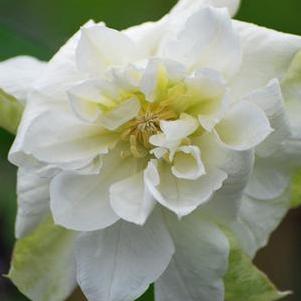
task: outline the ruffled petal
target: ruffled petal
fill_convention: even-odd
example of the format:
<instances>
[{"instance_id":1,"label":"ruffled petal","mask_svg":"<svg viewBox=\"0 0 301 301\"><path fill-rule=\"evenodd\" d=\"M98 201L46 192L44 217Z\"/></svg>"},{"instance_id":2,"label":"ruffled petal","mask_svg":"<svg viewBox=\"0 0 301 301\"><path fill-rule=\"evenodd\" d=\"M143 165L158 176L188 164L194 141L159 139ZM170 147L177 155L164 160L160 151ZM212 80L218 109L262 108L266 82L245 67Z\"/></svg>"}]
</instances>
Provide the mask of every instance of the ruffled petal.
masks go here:
<instances>
[{"instance_id":1,"label":"ruffled petal","mask_svg":"<svg viewBox=\"0 0 301 301\"><path fill-rule=\"evenodd\" d=\"M106 71L109 66L128 64L138 58L138 50L133 41L123 33L113 29L111 29L103 25L95 25L88 27L82 27L80 38L76 51L76 61L79 68L82 71L92 75L101 75Z\"/></svg>"},{"instance_id":2,"label":"ruffled petal","mask_svg":"<svg viewBox=\"0 0 301 301\"><path fill-rule=\"evenodd\" d=\"M222 223L228 223L233 221L237 217L241 204L242 196L250 177L250 175L253 169L254 161L254 150L242 151L237 151L227 148L219 143L212 134L208 135L205 135L200 138L195 140L194 142L202 151L202 156L205 163L206 161L206 168L216 168L221 170L226 174L227 178L223 183L222 188L216 191L210 201L200 207L200 210L210 216L217 219Z\"/></svg>"},{"instance_id":3,"label":"ruffled petal","mask_svg":"<svg viewBox=\"0 0 301 301\"><path fill-rule=\"evenodd\" d=\"M157 301L219 301L224 300L224 292L223 277L227 269L229 250L229 243L225 236L217 226L209 222L194 214L179 221L175 217L166 219L175 244L176 251L170 264L164 273L155 284L155 296Z\"/></svg>"},{"instance_id":4,"label":"ruffled petal","mask_svg":"<svg viewBox=\"0 0 301 301\"><path fill-rule=\"evenodd\" d=\"M251 103L255 104L263 110L268 118L273 131L269 136L264 142L257 146L256 150L256 154L260 156L265 157L269 156L278 151L281 147L283 142L288 139L291 135L289 120L286 111L280 87L278 80L272 80L267 86L261 89L256 90L243 99Z\"/></svg>"},{"instance_id":5,"label":"ruffled petal","mask_svg":"<svg viewBox=\"0 0 301 301\"><path fill-rule=\"evenodd\" d=\"M144 292L152 282L156 281L166 268L174 252L174 248L173 243L165 227L160 215L154 214L143 227L124 222L120 222L110 228L100 231L82 234L78 241L76 252L78 283L88 299L92 301L106 300L107 301L130 301L134 300L144 293Z\"/></svg>"},{"instance_id":6,"label":"ruffled petal","mask_svg":"<svg viewBox=\"0 0 301 301\"><path fill-rule=\"evenodd\" d=\"M150 191L156 200L164 206L174 212L180 217L184 216L190 213L200 205L208 201L212 196L215 191L221 188L222 184L227 177L227 176L223 171L216 169L206 170L206 174L200 177L196 180L192 180L180 179L173 175L171 172L169 164L162 161L157 162L153 160L149 164L149 170L146 178L146 182Z\"/></svg>"},{"instance_id":7,"label":"ruffled petal","mask_svg":"<svg viewBox=\"0 0 301 301\"><path fill-rule=\"evenodd\" d=\"M197 119L187 114L183 113L182 113L179 119L174 121L161 121L160 123L160 127L162 131L165 135L166 139L170 141L175 140L180 140L185 138L192 134L192 133L196 131L199 126Z\"/></svg>"},{"instance_id":8,"label":"ruffled petal","mask_svg":"<svg viewBox=\"0 0 301 301\"><path fill-rule=\"evenodd\" d=\"M266 139L273 131L271 127L268 119L263 111L257 106L247 102L242 101L232 106L232 107L226 114L222 121L217 124L215 130L221 142L226 146L234 150L242 151L250 149L256 146Z\"/></svg>"},{"instance_id":9,"label":"ruffled petal","mask_svg":"<svg viewBox=\"0 0 301 301\"><path fill-rule=\"evenodd\" d=\"M201 156L201 152L199 148L195 146L183 146L178 148L174 156L172 161L173 165L171 169L173 174L174 175L179 178L190 180L195 180L202 176L206 174L205 167L202 161Z\"/></svg>"},{"instance_id":10,"label":"ruffled petal","mask_svg":"<svg viewBox=\"0 0 301 301\"><path fill-rule=\"evenodd\" d=\"M228 13L225 9L214 9L209 7L205 7L192 14L182 28L175 35L170 35L162 41L159 54L167 58L175 60L184 64L191 69L202 67L210 68L219 71L227 77L231 76L237 72L239 68L241 55L238 35L233 31L231 20Z\"/></svg>"},{"instance_id":11,"label":"ruffled petal","mask_svg":"<svg viewBox=\"0 0 301 301\"><path fill-rule=\"evenodd\" d=\"M230 226L238 239L240 246L249 256L254 257L258 250L266 245L271 234L274 231L290 208L290 198L289 193L285 192L282 195L274 199L264 200L255 199L247 196L244 197L237 220Z\"/></svg>"},{"instance_id":12,"label":"ruffled petal","mask_svg":"<svg viewBox=\"0 0 301 301\"><path fill-rule=\"evenodd\" d=\"M21 102L25 102L28 94L32 88L34 83L39 77L43 71L46 65L45 63L36 59L32 57L26 56L20 56L0 62L0 89L13 96Z\"/></svg>"},{"instance_id":13,"label":"ruffled petal","mask_svg":"<svg viewBox=\"0 0 301 301\"><path fill-rule=\"evenodd\" d=\"M55 177L50 186L51 204L51 209L56 223L70 229L81 231L92 231L108 227L117 221L119 217L112 209L110 203L110 187L115 183L131 176L140 171L138 165L137 160L128 158L128 159L122 158L118 149L107 154L102 162L104 162L99 174L93 175L82 175L68 172L64 172Z\"/></svg>"},{"instance_id":14,"label":"ruffled petal","mask_svg":"<svg viewBox=\"0 0 301 301\"><path fill-rule=\"evenodd\" d=\"M30 172L23 168L18 169L17 184L18 208L15 229L16 237L21 238L28 235L48 216L50 212L49 207L50 198L49 193L49 186L50 180L46 178L42 178Z\"/></svg>"},{"instance_id":15,"label":"ruffled petal","mask_svg":"<svg viewBox=\"0 0 301 301\"><path fill-rule=\"evenodd\" d=\"M271 79L275 78L282 79L295 55L301 48L301 37L289 34L279 32L252 24L238 21L233 21L234 28L238 31L242 45L243 53L242 64L239 72L231 82L231 86L230 91L231 95L231 99L237 100L251 92L268 84Z\"/></svg>"},{"instance_id":16,"label":"ruffled petal","mask_svg":"<svg viewBox=\"0 0 301 301\"><path fill-rule=\"evenodd\" d=\"M144 174L145 173L141 172L131 177L113 184L110 188L110 193L111 205L114 211L123 219L127 221L135 223L139 225L143 225L152 211L155 205L154 199L144 182Z\"/></svg>"}]
</instances>

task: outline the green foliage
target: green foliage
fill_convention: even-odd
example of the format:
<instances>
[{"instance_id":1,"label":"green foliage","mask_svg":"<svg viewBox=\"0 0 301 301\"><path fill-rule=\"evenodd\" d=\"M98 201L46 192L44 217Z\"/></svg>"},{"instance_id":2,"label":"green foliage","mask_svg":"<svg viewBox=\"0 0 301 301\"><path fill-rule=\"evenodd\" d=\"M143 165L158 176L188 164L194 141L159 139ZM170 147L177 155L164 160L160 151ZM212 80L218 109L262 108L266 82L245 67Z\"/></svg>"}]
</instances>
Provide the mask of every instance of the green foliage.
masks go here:
<instances>
[{"instance_id":1,"label":"green foliage","mask_svg":"<svg viewBox=\"0 0 301 301\"><path fill-rule=\"evenodd\" d=\"M259 269L255 267L251 260L239 247L233 236L227 231L227 234L229 238L231 248L229 260L229 266L227 274L224 278L226 295L225 293L225 299L228 301L275 301L281 299L290 293L280 293L270 281L265 274L262 273Z\"/></svg>"}]
</instances>

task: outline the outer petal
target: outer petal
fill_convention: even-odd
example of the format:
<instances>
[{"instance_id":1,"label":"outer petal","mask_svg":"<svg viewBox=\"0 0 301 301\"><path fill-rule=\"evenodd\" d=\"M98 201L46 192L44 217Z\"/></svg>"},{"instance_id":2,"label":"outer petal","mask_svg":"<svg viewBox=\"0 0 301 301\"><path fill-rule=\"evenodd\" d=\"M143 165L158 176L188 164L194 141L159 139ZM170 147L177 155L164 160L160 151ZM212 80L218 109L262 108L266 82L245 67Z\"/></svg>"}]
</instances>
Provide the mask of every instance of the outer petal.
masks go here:
<instances>
[{"instance_id":1,"label":"outer petal","mask_svg":"<svg viewBox=\"0 0 301 301\"><path fill-rule=\"evenodd\" d=\"M261 143L272 131L269 121L263 111L258 107L247 102L239 102L230 109L220 123L218 123L215 129L221 142L226 146L234 150L238 150L239 151L251 149Z\"/></svg>"},{"instance_id":2,"label":"outer petal","mask_svg":"<svg viewBox=\"0 0 301 301\"><path fill-rule=\"evenodd\" d=\"M249 196L259 200L269 200L274 199L284 194L288 187L289 186L290 178L287 167L285 163L280 161L276 158L267 158L262 159L257 157L255 161L255 165L246 189L245 193Z\"/></svg>"},{"instance_id":3,"label":"outer petal","mask_svg":"<svg viewBox=\"0 0 301 301\"><path fill-rule=\"evenodd\" d=\"M40 79L35 82L34 87L37 90L41 91L48 96L57 101L60 100L67 101L67 95L66 91L78 81L85 79L84 75L80 73L76 65L75 52L76 47L77 47L80 35L78 31L74 36L69 39L66 43L54 56L47 64L45 69ZM91 27L94 23L93 21L89 21L82 27Z\"/></svg>"},{"instance_id":4,"label":"outer petal","mask_svg":"<svg viewBox=\"0 0 301 301\"><path fill-rule=\"evenodd\" d=\"M282 95L279 82L276 80L272 80L267 86L261 89L257 90L253 92L245 98L245 100L257 105L263 110L268 118L271 125L274 131L267 139L256 148L256 153L260 156L266 157L276 152L281 146L283 142L291 136L291 132L287 113L286 112Z\"/></svg>"},{"instance_id":5,"label":"outer petal","mask_svg":"<svg viewBox=\"0 0 301 301\"><path fill-rule=\"evenodd\" d=\"M81 29L81 37L76 52L76 58L78 67L83 71L93 75L100 75L104 73L109 66L127 64L138 58L137 48L133 42L124 34L103 25L97 25Z\"/></svg>"},{"instance_id":6,"label":"outer petal","mask_svg":"<svg viewBox=\"0 0 301 301\"><path fill-rule=\"evenodd\" d=\"M264 200L260 200L245 196L243 200L237 221L233 223L231 227L238 239L238 241L245 252L253 258L258 250L266 245L272 231L274 231L289 209L290 205L290 199L289 195L286 191L283 195L274 199Z\"/></svg>"},{"instance_id":7,"label":"outer petal","mask_svg":"<svg viewBox=\"0 0 301 301\"><path fill-rule=\"evenodd\" d=\"M137 26L131 27L123 31L126 35L130 37L137 45L141 45L142 50L146 58L155 55L158 47L162 38L164 38L165 34L169 34L175 30L175 27L178 27L180 22L185 22L190 15L197 11L200 7L210 5L217 7L224 7L228 8L229 12L233 16L237 10L239 6L239 0L180 0L177 4L172 10L172 11L157 22L148 22Z\"/></svg>"},{"instance_id":8,"label":"outer petal","mask_svg":"<svg viewBox=\"0 0 301 301\"><path fill-rule=\"evenodd\" d=\"M232 27L231 20L226 10L222 9L214 9L207 7L199 10L189 17L183 28L179 30L175 37L171 35L161 42L160 55L183 63L190 68L194 69L200 67L205 67L214 69L219 71L226 76L230 76L236 73L240 65L240 52L239 39Z\"/></svg>"},{"instance_id":9,"label":"outer petal","mask_svg":"<svg viewBox=\"0 0 301 301\"><path fill-rule=\"evenodd\" d=\"M206 168L217 168L222 170L227 175L227 179L225 180L221 189L215 193L212 199L207 203L201 206L200 210L219 220L219 222L224 222L228 223L233 221L237 216L241 203L241 199L244 191L249 180L250 175L252 171L254 162L254 155L252 150L246 151L234 151L224 147L217 142L212 135L206 135L193 142L198 145L202 151L202 156L207 165Z\"/></svg>"},{"instance_id":10,"label":"outer petal","mask_svg":"<svg viewBox=\"0 0 301 301\"><path fill-rule=\"evenodd\" d=\"M170 264L165 272L155 284L155 295L157 301L224 301L224 287L222 278L227 269L229 249L229 244L227 239L221 231L216 226L196 215L192 215L179 221L174 218L168 218L167 223L171 232L176 248L176 252Z\"/></svg>"},{"instance_id":11,"label":"outer petal","mask_svg":"<svg viewBox=\"0 0 301 301\"><path fill-rule=\"evenodd\" d=\"M17 241L14 250L11 268L8 276L23 294L33 301L38 301L45 300L49 301L66 300L76 287L76 270L74 254L74 246L77 235L76 233L59 227L54 226L50 218L44 222L29 236Z\"/></svg>"},{"instance_id":12,"label":"outer petal","mask_svg":"<svg viewBox=\"0 0 301 301\"><path fill-rule=\"evenodd\" d=\"M30 172L24 169L20 168L18 171L17 187L18 203L18 210L16 220L15 233L16 231L16 237L19 238L29 235L41 222L45 220L49 213L49 204L50 200L49 191L49 179L45 178L41 178Z\"/></svg>"},{"instance_id":13,"label":"outer petal","mask_svg":"<svg viewBox=\"0 0 301 301\"><path fill-rule=\"evenodd\" d=\"M238 31L242 45L243 53L242 65L238 74L232 81L232 85L231 89L232 99L239 99L252 91L252 90L260 88L268 84L269 81L274 78L282 79L288 68L294 56L301 48L301 37L282 33L252 24L237 21L233 21L234 27Z\"/></svg>"},{"instance_id":14,"label":"outer petal","mask_svg":"<svg viewBox=\"0 0 301 301\"><path fill-rule=\"evenodd\" d=\"M152 211L154 207L155 203L154 199L144 182L144 174L145 173L141 172L131 177L113 184L110 189L110 193L111 205L114 211L123 219L141 225L145 223L149 215Z\"/></svg>"},{"instance_id":15,"label":"outer petal","mask_svg":"<svg viewBox=\"0 0 301 301\"><path fill-rule=\"evenodd\" d=\"M13 96L22 102L26 101L28 92L32 89L33 83L37 80L44 69L46 64L43 62L31 57L25 56L19 56L5 61L0 63L0 89Z\"/></svg>"},{"instance_id":16,"label":"outer petal","mask_svg":"<svg viewBox=\"0 0 301 301\"><path fill-rule=\"evenodd\" d=\"M293 134L293 138L297 140L301 139L301 117L300 119L301 111L301 53L301 49L295 56L290 65L286 74L285 75L281 84L286 103L285 103L288 115L289 115L289 119Z\"/></svg>"},{"instance_id":17,"label":"outer petal","mask_svg":"<svg viewBox=\"0 0 301 301\"><path fill-rule=\"evenodd\" d=\"M204 5L209 5L220 8L220 7L224 7L228 9L231 16L234 16L238 10L240 4L240 0L180 0L174 8L172 12L175 13L182 11L184 9L191 9L191 10L196 6L201 4Z\"/></svg>"},{"instance_id":18,"label":"outer petal","mask_svg":"<svg viewBox=\"0 0 301 301\"><path fill-rule=\"evenodd\" d=\"M215 191L221 188L223 182L227 176L223 171L216 169L207 170L206 174L196 180L190 180L180 179L176 177L171 173L169 164L163 162L159 162L158 171L154 160L149 163L149 170L146 179L149 189L157 201L174 212L180 217L184 216L190 213L200 205L208 201L212 196Z\"/></svg>"},{"instance_id":19,"label":"outer petal","mask_svg":"<svg viewBox=\"0 0 301 301\"><path fill-rule=\"evenodd\" d=\"M148 287L153 282L160 276L167 266L174 252L174 247L171 239L163 223L160 215L155 214L149 220L144 227L138 226L125 222L120 222L113 226L105 230L82 235L78 242L76 255L78 271L78 281L84 293L89 300L94 301L104 300L109 301L131 301L139 297Z\"/></svg>"},{"instance_id":20,"label":"outer petal","mask_svg":"<svg viewBox=\"0 0 301 301\"><path fill-rule=\"evenodd\" d=\"M84 123L79 120L72 113L67 111L62 108L57 108L50 111L42 113L33 120L27 130L26 134L26 138L24 142L24 148L27 152L32 154L38 159L49 163L58 164L72 163L76 161L82 162L84 160L88 163L93 158L102 153L107 153L110 146L114 145L117 137L107 132L101 127L97 125L92 125Z\"/></svg>"},{"instance_id":21,"label":"outer petal","mask_svg":"<svg viewBox=\"0 0 301 301\"><path fill-rule=\"evenodd\" d=\"M112 184L127 178L140 171L136 166L136 160L127 159L122 159L118 151L113 151L104 158L104 164L99 175L82 175L67 173L63 173L55 177L50 186L51 204L51 209L56 223L68 228L81 231L91 231L101 229L109 226L116 222L119 218L114 212L110 205L110 198L109 191Z\"/></svg>"}]
</instances>

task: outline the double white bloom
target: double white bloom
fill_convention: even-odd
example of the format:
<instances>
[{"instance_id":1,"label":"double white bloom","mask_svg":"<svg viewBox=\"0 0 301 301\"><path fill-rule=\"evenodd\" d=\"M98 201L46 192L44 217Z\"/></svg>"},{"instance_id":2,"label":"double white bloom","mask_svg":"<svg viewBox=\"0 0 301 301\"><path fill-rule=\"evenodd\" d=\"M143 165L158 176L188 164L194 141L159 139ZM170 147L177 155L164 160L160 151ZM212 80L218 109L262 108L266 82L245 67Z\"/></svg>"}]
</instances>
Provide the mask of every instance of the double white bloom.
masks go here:
<instances>
[{"instance_id":1,"label":"double white bloom","mask_svg":"<svg viewBox=\"0 0 301 301\"><path fill-rule=\"evenodd\" d=\"M208 6L212 1L181 1L167 16L155 23L147 23L121 32L108 28L103 24L88 23L72 38L67 42L47 65L36 69L40 74L27 95L27 104L15 142L10 153L10 160L20 167L18 181L19 207L16 231L18 237L26 236L34 230L50 212L56 224L82 233L69 247L76 250L77 280L88 300L131 301L138 297L155 281L156 301L197 300L219 301L224 299L223 276L226 272L229 252L228 240L217 224L225 224L237 234L243 247L251 256L266 242L267 238L288 208L287 190L292 166L300 156L300 117L294 118L296 110L301 111L301 101L296 99L296 91L290 88L289 75L285 77L292 59L301 47L301 38L276 32L240 22L232 21L226 9ZM218 6L229 5L230 11L234 11L238 3L231 1L216 1ZM5 91L19 97L1 77L0 84ZM282 96L280 80L289 99L285 103ZM69 271L67 277L74 278L73 270ZM39 300L35 291L30 297ZM70 281L70 291L75 283Z\"/></svg>"}]
</instances>

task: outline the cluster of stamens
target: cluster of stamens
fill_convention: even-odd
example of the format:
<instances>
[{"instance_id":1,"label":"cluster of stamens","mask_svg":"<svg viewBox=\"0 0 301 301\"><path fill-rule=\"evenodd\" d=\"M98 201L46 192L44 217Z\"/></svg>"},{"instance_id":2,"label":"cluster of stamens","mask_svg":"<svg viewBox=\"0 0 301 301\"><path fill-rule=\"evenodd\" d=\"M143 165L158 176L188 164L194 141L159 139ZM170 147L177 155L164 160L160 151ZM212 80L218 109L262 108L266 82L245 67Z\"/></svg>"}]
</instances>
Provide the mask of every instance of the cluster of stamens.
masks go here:
<instances>
[{"instance_id":1,"label":"cluster of stamens","mask_svg":"<svg viewBox=\"0 0 301 301\"><path fill-rule=\"evenodd\" d=\"M172 120L177 117L175 113L167 107L159 104L145 104L141 109L138 116L133 119L127 123L124 130L121 135L122 140L129 141L130 147L130 154L138 158L146 156L149 152L152 146L149 142L149 138L153 135L157 134L161 131L160 126L160 120Z\"/></svg>"}]
</instances>

